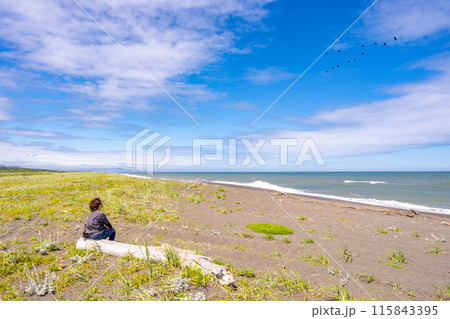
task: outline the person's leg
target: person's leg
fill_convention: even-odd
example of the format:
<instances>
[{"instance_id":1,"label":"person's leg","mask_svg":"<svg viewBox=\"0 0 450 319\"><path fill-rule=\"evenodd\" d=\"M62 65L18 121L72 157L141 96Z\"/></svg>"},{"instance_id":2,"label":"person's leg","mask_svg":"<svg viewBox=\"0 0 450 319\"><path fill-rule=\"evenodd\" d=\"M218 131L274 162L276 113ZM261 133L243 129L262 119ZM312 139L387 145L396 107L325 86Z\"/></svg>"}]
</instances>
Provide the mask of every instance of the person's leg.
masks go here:
<instances>
[{"instance_id":1,"label":"person's leg","mask_svg":"<svg viewBox=\"0 0 450 319\"><path fill-rule=\"evenodd\" d=\"M105 239L109 237L109 240L114 240L115 238L116 233L114 229L105 229L104 231L96 235L92 236L91 235L91 239L98 240Z\"/></svg>"},{"instance_id":2,"label":"person's leg","mask_svg":"<svg viewBox=\"0 0 450 319\"><path fill-rule=\"evenodd\" d=\"M107 230L111 231L109 236L109 240L113 241L115 240L116 232L114 229L109 229Z\"/></svg>"}]
</instances>

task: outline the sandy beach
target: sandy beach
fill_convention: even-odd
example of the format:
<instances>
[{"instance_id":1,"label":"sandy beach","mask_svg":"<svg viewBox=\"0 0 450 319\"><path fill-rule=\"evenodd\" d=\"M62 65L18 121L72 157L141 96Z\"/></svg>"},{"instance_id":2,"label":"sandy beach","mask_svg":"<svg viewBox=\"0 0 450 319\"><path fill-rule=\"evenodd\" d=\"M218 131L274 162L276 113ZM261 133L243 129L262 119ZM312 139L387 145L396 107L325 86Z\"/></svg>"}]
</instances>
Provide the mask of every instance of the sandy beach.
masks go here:
<instances>
[{"instance_id":1,"label":"sandy beach","mask_svg":"<svg viewBox=\"0 0 450 319\"><path fill-rule=\"evenodd\" d=\"M183 217L193 224L165 224L163 230L153 229L148 233L158 233L174 245L180 240L193 242L207 250L209 257L228 259L239 266L262 271L285 269L301 274L315 284L322 286L339 285L348 273L351 277L348 288L359 298L380 298L384 300L431 300L437 287L450 283L450 245L446 240L450 234L450 216L420 212L416 215L410 211L288 194L247 187L209 183L201 183L201 189L207 200L194 204L183 205ZM245 226L253 223L274 223L290 227L296 232L292 235L274 235L274 240L265 240L264 234L254 233ZM398 264L401 269L390 266L386 255L394 251L401 251L407 259L406 264ZM307 254L328 259L328 263L308 261ZM441 253L428 253L433 244L439 245ZM124 227L122 235L129 238L134 235ZM373 276L373 281L367 280L366 275ZM244 234L251 234L254 238L249 238ZM338 270L335 275L331 269Z\"/></svg>"}]
</instances>

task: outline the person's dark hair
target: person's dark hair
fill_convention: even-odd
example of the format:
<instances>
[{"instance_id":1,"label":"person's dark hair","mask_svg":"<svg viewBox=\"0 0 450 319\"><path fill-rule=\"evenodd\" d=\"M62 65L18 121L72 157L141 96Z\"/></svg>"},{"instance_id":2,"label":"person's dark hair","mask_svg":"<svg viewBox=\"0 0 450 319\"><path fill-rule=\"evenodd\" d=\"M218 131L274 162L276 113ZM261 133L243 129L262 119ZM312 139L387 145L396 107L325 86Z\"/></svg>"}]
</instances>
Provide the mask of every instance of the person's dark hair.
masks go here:
<instances>
[{"instance_id":1,"label":"person's dark hair","mask_svg":"<svg viewBox=\"0 0 450 319\"><path fill-rule=\"evenodd\" d=\"M92 199L89 205L89 207L91 211L92 212L93 212L99 209L99 206L102 205L102 202L100 198L98 197L94 197L96 198Z\"/></svg>"}]
</instances>

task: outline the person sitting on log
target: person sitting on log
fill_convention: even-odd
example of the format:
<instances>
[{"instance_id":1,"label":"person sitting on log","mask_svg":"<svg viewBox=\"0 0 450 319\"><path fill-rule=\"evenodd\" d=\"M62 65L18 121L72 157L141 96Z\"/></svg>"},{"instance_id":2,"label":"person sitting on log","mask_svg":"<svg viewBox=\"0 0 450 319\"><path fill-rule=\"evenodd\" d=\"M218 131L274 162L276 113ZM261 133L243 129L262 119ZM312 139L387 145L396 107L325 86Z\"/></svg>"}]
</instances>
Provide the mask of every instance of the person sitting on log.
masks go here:
<instances>
[{"instance_id":1,"label":"person sitting on log","mask_svg":"<svg viewBox=\"0 0 450 319\"><path fill-rule=\"evenodd\" d=\"M84 238L89 238L95 240L97 240L109 238L109 240L114 241L116 235L116 231L108 220L106 216L101 210L103 207L103 203L99 197L96 197L90 201L89 207L91 212L88 217L87 223L85 225L83 235Z\"/></svg>"}]
</instances>

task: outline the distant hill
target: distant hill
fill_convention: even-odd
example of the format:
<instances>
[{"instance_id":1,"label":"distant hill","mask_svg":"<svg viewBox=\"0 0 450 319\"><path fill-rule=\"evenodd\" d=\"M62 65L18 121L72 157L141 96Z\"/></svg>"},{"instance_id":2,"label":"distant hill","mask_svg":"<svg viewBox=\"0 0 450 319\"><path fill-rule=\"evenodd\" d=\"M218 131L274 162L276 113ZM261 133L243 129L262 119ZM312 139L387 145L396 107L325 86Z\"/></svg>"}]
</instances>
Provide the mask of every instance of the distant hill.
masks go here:
<instances>
[{"instance_id":1,"label":"distant hill","mask_svg":"<svg viewBox=\"0 0 450 319\"><path fill-rule=\"evenodd\" d=\"M54 170L38 169L34 169L18 167L10 167L0 166L0 175L19 174L29 174L42 173L61 172L59 171Z\"/></svg>"}]
</instances>

